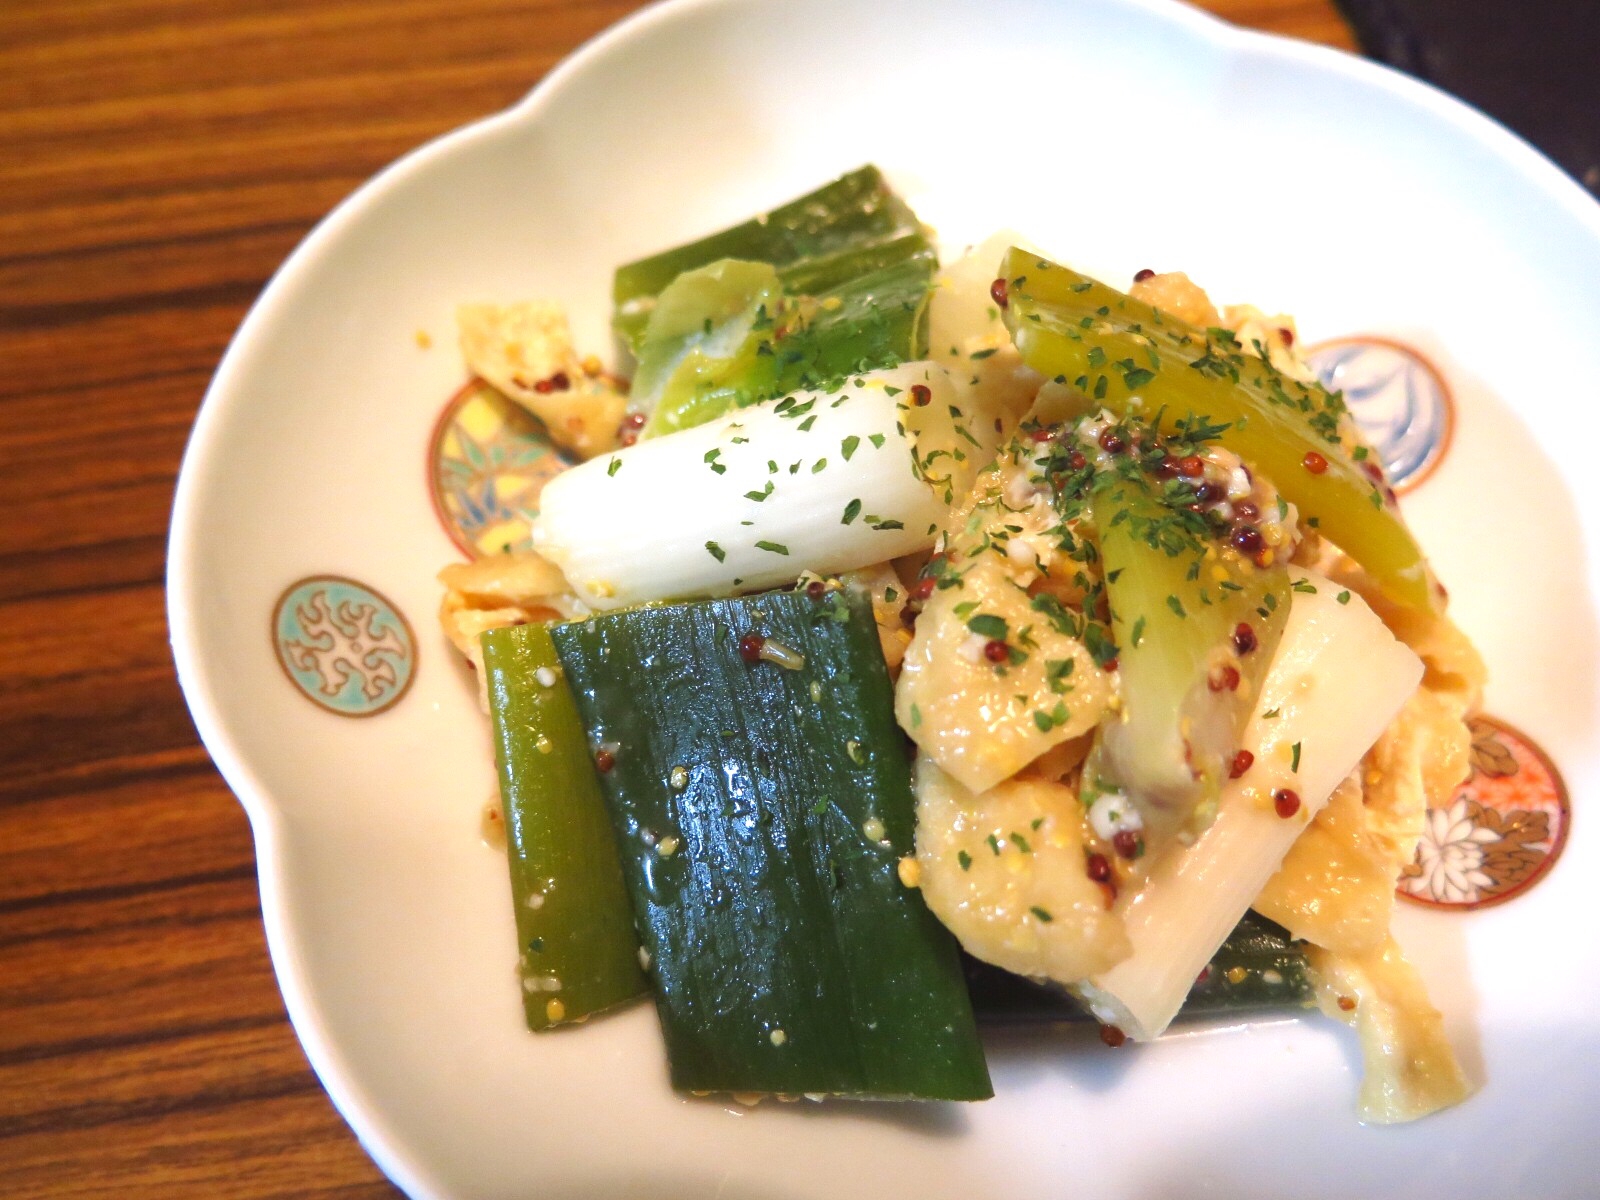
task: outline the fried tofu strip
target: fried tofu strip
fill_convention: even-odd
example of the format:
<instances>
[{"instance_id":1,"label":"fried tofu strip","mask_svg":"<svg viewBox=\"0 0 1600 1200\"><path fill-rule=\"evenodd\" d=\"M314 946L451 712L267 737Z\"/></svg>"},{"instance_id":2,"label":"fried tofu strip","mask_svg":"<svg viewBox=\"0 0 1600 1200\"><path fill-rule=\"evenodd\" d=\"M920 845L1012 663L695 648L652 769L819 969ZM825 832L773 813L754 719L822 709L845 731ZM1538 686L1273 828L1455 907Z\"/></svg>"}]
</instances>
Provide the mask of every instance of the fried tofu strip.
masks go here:
<instances>
[{"instance_id":1,"label":"fried tofu strip","mask_svg":"<svg viewBox=\"0 0 1600 1200\"><path fill-rule=\"evenodd\" d=\"M471 370L542 421L555 442L586 459L614 448L628 399L592 360L581 360L574 349L568 318L560 305L545 301L529 301L506 305L480 303L459 306L457 317L461 349Z\"/></svg>"}]
</instances>

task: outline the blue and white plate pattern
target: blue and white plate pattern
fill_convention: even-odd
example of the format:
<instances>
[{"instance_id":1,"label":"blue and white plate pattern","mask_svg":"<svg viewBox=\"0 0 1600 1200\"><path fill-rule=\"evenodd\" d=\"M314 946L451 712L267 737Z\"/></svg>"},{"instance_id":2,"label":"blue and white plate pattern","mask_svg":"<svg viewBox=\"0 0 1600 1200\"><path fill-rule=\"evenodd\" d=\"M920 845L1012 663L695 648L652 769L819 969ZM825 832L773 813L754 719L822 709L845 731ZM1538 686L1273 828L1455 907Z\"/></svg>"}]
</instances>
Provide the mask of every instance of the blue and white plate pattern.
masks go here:
<instances>
[{"instance_id":1,"label":"blue and white plate pattern","mask_svg":"<svg viewBox=\"0 0 1600 1200\"><path fill-rule=\"evenodd\" d=\"M1341 391L1353 417L1379 454L1388 482L1400 492L1417 487L1439 462L1448 448L1453 424L1453 404L1443 377L1421 354L1398 342L1373 337L1353 337L1333 340L1311 348L1305 357L1323 384L1331 391Z\"/></svg>"}]
</instances>

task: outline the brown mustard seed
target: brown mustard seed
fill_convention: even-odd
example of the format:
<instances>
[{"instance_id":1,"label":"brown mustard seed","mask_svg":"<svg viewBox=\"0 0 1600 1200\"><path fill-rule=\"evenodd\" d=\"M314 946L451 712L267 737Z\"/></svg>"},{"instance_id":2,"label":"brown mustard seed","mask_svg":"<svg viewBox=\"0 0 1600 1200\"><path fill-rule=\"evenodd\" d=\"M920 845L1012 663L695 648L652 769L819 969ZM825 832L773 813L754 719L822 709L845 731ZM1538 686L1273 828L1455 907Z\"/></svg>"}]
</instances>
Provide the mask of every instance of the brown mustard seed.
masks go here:
<instances>
[{"instance_id":1,"label":"brown mustard seed","mask_svg":"<svg viewBox=\"0 0 1600 1200\"><path fill-rule=\"evenodd\" d=\"M1265 548L1265 541L1258 528L1252 525L1245 524L1237 527L1231 536L1231 543L1240 553L1253 558Z\"/></svg>"},{"instance_id":2,"label":"brown mustard seed","mask_svg":"<svg viewBox=\"0 0 1600 1200\"><path fill-rule=\"evenodd\" d=\"M1112 874L1110 862L1103 854L1096 852L1089 854L1086 859L1086 871L1090 879L1097 883L1104 883L1110 881Z\"/></svg>"},{"instance_id":3,"label":"brown mustard seed","mask_svg":"<svg viewBox=\"0 0 1600 1200\"><path fill-rule=\"evenodd\" d=\"M1241 679L1239 671L1231 665L1226 665L1208 675L1208 687L1212 692L1236 691L1240 685Z\"/></svg>"}]
</instances>

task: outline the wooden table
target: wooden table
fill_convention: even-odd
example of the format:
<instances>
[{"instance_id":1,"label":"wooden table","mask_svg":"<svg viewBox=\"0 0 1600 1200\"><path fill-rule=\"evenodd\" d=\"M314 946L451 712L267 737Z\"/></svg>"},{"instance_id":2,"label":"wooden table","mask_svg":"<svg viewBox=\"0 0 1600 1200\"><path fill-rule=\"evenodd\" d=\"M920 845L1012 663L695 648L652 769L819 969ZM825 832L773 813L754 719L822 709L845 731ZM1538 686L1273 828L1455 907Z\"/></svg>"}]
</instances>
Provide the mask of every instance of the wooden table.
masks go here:
<instances>
[{"instance_id":1,"label":"wooden table","mask_svg":"<svg viewBox=\"0 0 1600 1200\"><path fill-rule=\"evenodd\" d=\"M512 103L574 46L637 6L632 0L2 0L0 10L0 995L0 1196L357 1198L395 1195L328 1102L288 1026L264 946L249 826L197 739L173 676L163 608L164 549L171 494L187 432L211 373L251 300L313 222L378 168L423 140ZM1239 23L1350 48L1350 33L1328 0L1208 0L1205 6Z\"/></svg>"}]
</instances>

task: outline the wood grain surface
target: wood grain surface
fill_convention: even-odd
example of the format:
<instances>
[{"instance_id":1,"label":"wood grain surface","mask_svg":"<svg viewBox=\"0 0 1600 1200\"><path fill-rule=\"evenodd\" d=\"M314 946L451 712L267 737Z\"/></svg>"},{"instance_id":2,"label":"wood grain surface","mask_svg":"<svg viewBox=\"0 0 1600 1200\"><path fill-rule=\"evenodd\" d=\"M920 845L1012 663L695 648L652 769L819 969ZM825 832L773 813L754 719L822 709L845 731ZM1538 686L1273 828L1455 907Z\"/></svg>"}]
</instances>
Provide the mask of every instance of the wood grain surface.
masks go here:
<instances>
[{"instance_id":1,"label":"wood grain surface","mask_svg":"<svg viewBox=\"0 0 1600 1200\"><path fill-rule=\"evenodd\" d=\"M319 217L378 168L425 139L512 103L576 45L637 6L629 0L0 0L0 602L0 1197L357 1197L396 1196L328 1102L288 1026L265 951L248 824L196 737L172 672L163 607L165 528L184 441L209 377L235 328L269 275ZM1213 0L1205 6L1238 23L1350 48L1350 34L1329 0Z\"/></svg>"}]
</instances>

